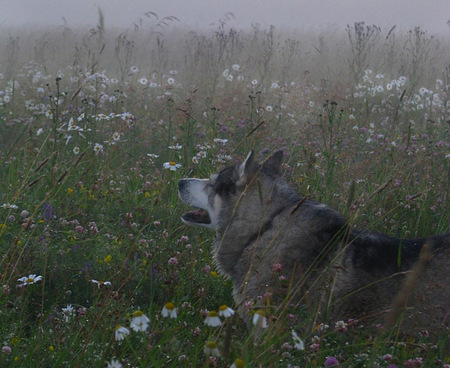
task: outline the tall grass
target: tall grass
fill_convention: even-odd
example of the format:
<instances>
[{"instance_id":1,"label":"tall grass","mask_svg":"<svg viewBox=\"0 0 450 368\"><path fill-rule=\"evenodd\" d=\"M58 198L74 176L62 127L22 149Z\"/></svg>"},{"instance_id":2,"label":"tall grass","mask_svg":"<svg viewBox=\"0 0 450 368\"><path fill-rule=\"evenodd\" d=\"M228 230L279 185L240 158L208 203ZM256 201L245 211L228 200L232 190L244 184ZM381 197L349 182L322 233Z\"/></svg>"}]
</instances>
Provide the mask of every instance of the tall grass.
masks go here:
<instances>
[{"instance_id":1,"label":"tall grass","mask_svg":"<svg viewBox=\"0 0 450 368\"><path fill-rule=\"evenodd\" d=\"M442 366L449 363L448 336L437 336L431 331L408 337L381 333L376 327L349 320L307 331L301 327L273 321L257 341L237 316L222 319L220 328L205 325L206 314L225 304L233 308L230 283L216 273L210 251L213 233L184 227L179 219L185 208L177 199L177 179L187 176L205 177L254 148L262 159L277 148L286 151L284 173L299 191L341 210L359 226L385 232L395 236L416 237L449 231L450 189L449 91L450 79L448 36L432 36L419 28L406 33L357 23L344 30L329 29L301 34L254 27L250 32L228 28L226 14L215 31L185 31L174 17L161 18L148 12L127 30L107 30L100 11L98 25L89 31L67 28L29 30L3 29L0 36L0 195L0 327L3 347L0 359L1 367L72 367L103 366L115 359L125 366L154 367L230 366L238 357L248 366L324 366L336 358L342 366ZM142 311L150 320L147 331L132 331L121 342L115 339L117 325L129 328L135 311ZM177 309L177 318L162 317L161 310L171 301ZM220 356L212 356L204 347L209 340L217 343ZM290 335L293 328L307 346L302 351ZM42 276L42 281L17 281L32 274Z\"/></svg>"}]
</instances>

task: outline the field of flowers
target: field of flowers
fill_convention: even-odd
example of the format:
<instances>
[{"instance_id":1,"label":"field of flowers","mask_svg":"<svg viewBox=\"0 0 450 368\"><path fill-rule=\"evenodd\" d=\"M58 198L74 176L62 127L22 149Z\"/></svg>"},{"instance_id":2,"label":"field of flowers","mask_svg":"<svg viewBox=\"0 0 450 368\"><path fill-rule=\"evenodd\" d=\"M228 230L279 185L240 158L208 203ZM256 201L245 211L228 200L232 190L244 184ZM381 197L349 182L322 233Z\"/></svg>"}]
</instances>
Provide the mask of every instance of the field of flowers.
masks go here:
<instances>
[{"instance_id":1,"label":"field of flowers","mask_svg":"<svg viewBox=\"0 0 450 368\"><path fill-rule=\"evenodd\" d=\"M184 31L174 17L158 18L150 12L127 30L106 30L101 12L98 25L89 31L67 28L32 30L1 30L0 41L0 367L338 367L450 367L448 330L439 335L429 330L407 337L356 321L332 321L307 332L300 326L277 322L276 315L247 327L234 312L230 282L217 273L211 255L212 232L184 227L179 217L187 209L177 198L177 180L187 176L206 177L254 149L261 160L277 149L285 150L284 174L301 193L337 208L360 227L404 237L418 237L449 231L450 215L450 57L449 36L433 36L422 30L400 31L357 23L344 30L326 30L301 34L254 27L250 32L227 28L228 13L211 32ZM252 337L252 329L259 329L257 338Z\"/></svg>"}]
</instances>

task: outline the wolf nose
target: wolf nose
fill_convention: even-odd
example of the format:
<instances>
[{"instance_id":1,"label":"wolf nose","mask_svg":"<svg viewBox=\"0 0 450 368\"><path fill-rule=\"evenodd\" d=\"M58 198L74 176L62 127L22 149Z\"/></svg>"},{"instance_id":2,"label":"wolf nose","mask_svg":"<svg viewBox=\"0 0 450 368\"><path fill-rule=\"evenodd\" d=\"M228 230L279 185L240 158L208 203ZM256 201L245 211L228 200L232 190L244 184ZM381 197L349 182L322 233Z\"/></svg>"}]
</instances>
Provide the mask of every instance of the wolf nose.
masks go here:
<instances>
[{"instance_id":1,"label":"wolf nose","mask_svg":"<svg viewBox=\"0 0 450 368\"><path fill-rule=\"evenodd\" d=\"M187 180L185 179L180 179L178 183L178 190L180 191L186 186L187 182Z\"/></svg>"}]
</instances>

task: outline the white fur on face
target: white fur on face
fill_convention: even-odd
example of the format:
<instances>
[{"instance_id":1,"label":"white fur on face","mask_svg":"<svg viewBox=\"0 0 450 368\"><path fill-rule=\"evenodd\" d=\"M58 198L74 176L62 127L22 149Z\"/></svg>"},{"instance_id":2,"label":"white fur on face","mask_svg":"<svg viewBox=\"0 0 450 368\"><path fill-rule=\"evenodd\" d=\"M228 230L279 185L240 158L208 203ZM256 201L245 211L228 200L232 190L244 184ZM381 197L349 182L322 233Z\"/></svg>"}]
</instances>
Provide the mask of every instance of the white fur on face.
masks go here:
<instances>
[{"instance_id":1,"label":"white fur on face","mask_svg":"<svg viewBox=\"0 0 450 368\"><path fill-rule=\"evenodd\" d=\"M200 226L216 230L218 211L221 205L221 201L219 196L215 196L210 182L214 180L214 178L208 179L199 179L192 178L188 179L183 179L188 182L179 194L181 200L190 206L198 208L207 211L211 221L209 224L203 223L196 223L183 220L186 224Z\"/></svg>"}]
</instances>

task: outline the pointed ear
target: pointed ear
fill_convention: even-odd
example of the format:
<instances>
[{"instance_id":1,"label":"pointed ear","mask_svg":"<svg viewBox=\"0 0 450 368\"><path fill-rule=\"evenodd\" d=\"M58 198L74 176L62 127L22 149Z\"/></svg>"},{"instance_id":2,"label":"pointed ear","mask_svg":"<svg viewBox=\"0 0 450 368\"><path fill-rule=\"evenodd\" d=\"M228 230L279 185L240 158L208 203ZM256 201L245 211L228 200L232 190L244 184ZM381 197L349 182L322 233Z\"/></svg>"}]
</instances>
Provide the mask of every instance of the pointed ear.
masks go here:
<instances>
[{"instance_id":1,"label":"pointed ear","mask_svg":"<svg viewBox=\"0 0 450 368\"><path fill-rule=\"evenodd\" d=\"M243 185L249 182L257 172L259 168L259 165L255 162L254 157L254 152L252 149L247 156L244 162L240 165L239 170L239 177L237 185L238 184Z\"/></svg>"},{"instance_id":2,"label":"pointed ear","mask_svg":"<svg viewBox=\"0 0 450 368\"><path fill-rule=\"evenodd\" d=\"M280 175L281 169L281 165L283 157L283 150L282 152L281 150L274 153L270 156L267 159L262 165L265 168L277 175Z\"/></svg>"}]
</instances>

